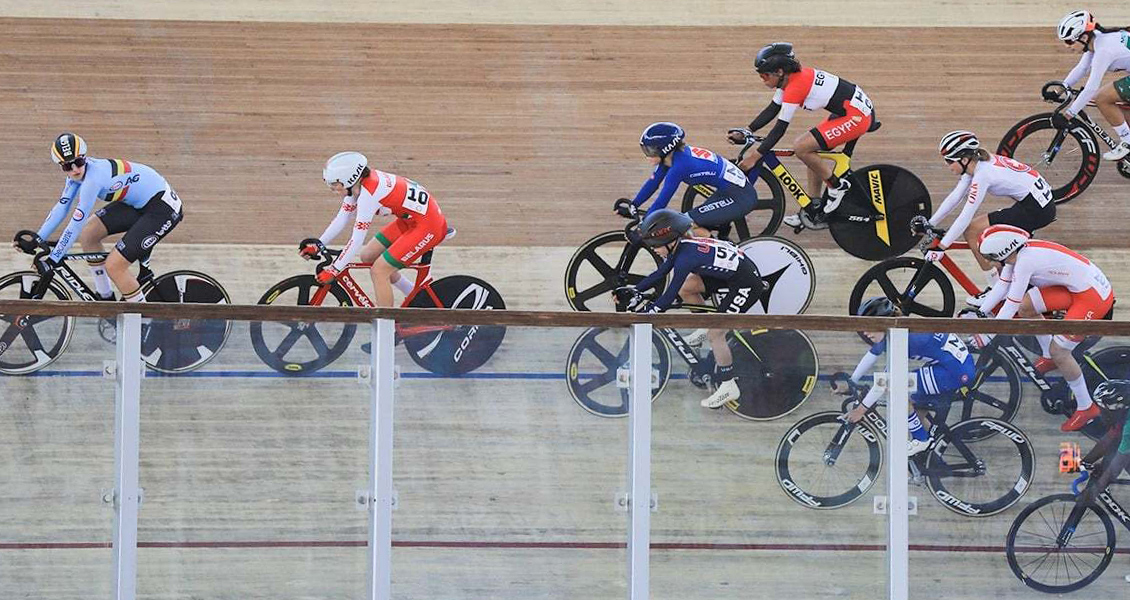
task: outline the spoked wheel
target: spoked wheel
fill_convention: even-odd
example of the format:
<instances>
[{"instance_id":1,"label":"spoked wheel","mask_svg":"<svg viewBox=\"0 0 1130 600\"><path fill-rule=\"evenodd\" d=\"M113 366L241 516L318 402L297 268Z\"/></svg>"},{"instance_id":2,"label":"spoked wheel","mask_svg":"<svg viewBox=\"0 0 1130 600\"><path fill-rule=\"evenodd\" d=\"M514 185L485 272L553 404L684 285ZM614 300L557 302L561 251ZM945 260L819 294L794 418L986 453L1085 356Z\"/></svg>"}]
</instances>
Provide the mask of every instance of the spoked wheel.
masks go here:
<instances>
[{"instance_id":1,"label":"spoked wheel","mask_svg":"<svg viewBox=\"0 0 1130 600\"><path fill-rule=\"evenodd\" d=\"M903 314L930 317L953 317L956 305L953 285L943 271L934 265L925 263L922 259L910 257L899 257L881 262L868 269L854 285L849 300L849 314L856 315L862 302L872 297L884 296L893 300L901 297L920 269L925 269L916 295L912 301L902 303Z\"/></svg>"},{"instance_id":2,"label":"spoked wheel","mask_svg":"<svg viewBox=\"0 0 1130 600\"><path fill-rule=\"evenodd\" d=\"M757 178L751 178L757 192L758 202L756 208L742 219L732 222L730 232L725 238L735 243L755 237L774 234L781 225L785 210L785 196L780 182L768 171L761 169ZM711 185L687 186L682 200L681 211L686 212L703 203L716 190Z\"/></svg>"},{"instance_id":3,"label":"spoked wheel","mask_svg":"<svg viewBox=\"0 0 1130 600\"><path fill-rule=\"evenodd\" d=\"M1113 523L1107 513L1093 505L1076 505L1076 497L1070 494L1058 494L1042 498L1023 509L1012 523L1006 539L1006 557L1012 571L1025 585L1044 593L1067 593L1083 588L1099 577L1111 562L1115 550L1116 534Z\"/></svg>"},{"instance_id":4,"label":"spoked wheel","mask_svg":"<svg viewBox=\"0 0 1130 600\"><path fill-rule=\"evenodd\" d=\"M881 437L868 426L861 423L849 428L841 420L841 412L822 412L810 416L798 422L782 438L776 453L776 476L781 487L789 497L802 506L817 509L834 509L850 504L865 494L879 478L883 457Z\"/></svg>"},{"instance_id":5,"label":"spoked wheel","mask_svg":"<svg viewBox=\"0 0 1130 600\"><path fill-rule=\"evenodd\" d=\"M900 255L914 247L920 236L912 233L909 222L916 216L931 216L931 204L928 190L917 176L904 168L894 165L878 164L853 172L852 188L841 206L829 219L829 227L833 238L840 247L853 256L866 260L882 260ZM869 214L872 210L886 216L883 220L867 223L850 220L846 215Z\"/></svg>"},{"instance_id":6,"label":"spoked wheel","mask_svg":"<svg viewBox=\"0 0 1130 600\"><path fill-rule=\"evenodd\" d=\"M777 419L794 411L808 398L817 381L819 365L814 345L803 332L791 330L732 331L728 338L734 359L734 372L740 392L739 399L726 405L736 416L757 421Z\"/></svg>"},{"instance_id":7,"label":"spoked wheel","mask_svg":"<svg viewBox=\"0 0 1130 600\"><path fill-rule=\"evenodd\" d=\"M506 332L506 326L454 325L438 327L407 325L397 329L412 360L427 371L442 375L458 375L467 373L479 368L493 356L501 344ZM505 310L505 305L500 293L487 282L474 277L463 275L453 275L431 282L430 289L434 295L428 293L428 288L415 295L408 304L409 307L487 310Z\"/></svg>"},{"instance_id":8,"label":"spoked wheel","mask_svg":"<svg viewBox=\"0 0 1130 600\"><path fill-rule=\"evenodd\" d=\"M960 391L946 419L954 424L974 418L986 417L1008 422L1013 420L1019 409L1023 394L1023 388L1019 370L1013 362L1007 358L1001 349L997 349L995 353L977 373L972 383ZM997 430L986 428L970 430L967 441L973 442L998 434Z\"/></svg>"},{"instance_id":9,"label":"spoked wheel","mask_svg":"<svg viewBox=\"0 0 1130 600\"><path fill-rule=\"evenodd\" d=\"M20 323L24 328L18 333L11 331L15 336L6 348L0 349L0 373L11 375L21 375L41 370L56 360L69 345L76 325L76 317L61 316L0 315L0 339L5 338L5 332L16 325L16 319L27 319L26 323ZM0 279L0 300L32 299L32 292L40 277L35 271L22 271L9 274ZM52 300L69 300L70 296L66 289L56 280L51 280L44 298Z\"/></svg>"},{"instance_id":10,"label":"spoked wheel","mask_svg":"<svg viewBox=\"0 0 1130 600\"><path fill-rule=\"evenodd\" d=\"M1073 121L1064 135L1051 124L1051 113L1042 113L1025 118L1012 127L1003 137L997 149L997 154L1012 158L1037 170L1053 188L1053 196L1056 203L1066 203L1081 194L1092 182L1096 176L1100 161L1098 143L1091 131L1079 121Z\"/></svg>"},{"instance_id":11,"label":"spoked wheel","mask_svg":"<svg viewBox=\"0 0 1130 600\"><path fill-rule=\"evenodd\" d=\"M306 375L320 370L341 356L348 348L356 332L356 325L347 323L295 322L267 322L255 321L250 324L251 341L255 352L266 365L281 373L293 375ZM337 282L323 290L313 275L298 275L287 279L273 286L259 299L258 304L278 304L292 306L352 306L352 301L348 293Z\"/></svg>"},{"instance_id":12,"label":"spoked wheel","mask_svg":"<svg viewBox=\"0 0 1130 600\"><path fill-rule=\"evenodd\" d=\"M142 325L141 344L142 360L153 370L168 373L187 372L198 368L212 360L225 344L231 329L231 322L223 319L178 319L174 320L155 320ZM215 279L203 273L186 270L178 270L158 276L146 296L148 302L231 304L227 293Z\"/></svg>"},{"instance_id":13,"label":"spoked wheel","mask_svg":"<svg viewBox=\"0 0 1130 600\"><path fill-rule=\"evenodd\" d=\"M567 385L574 400L584 409L595 415L603 417L622 417L628 415L629 405L630 335L626 328L589 328L577 339L569 353L567 361ZM651 384L653 401L663 392L669 380L671 368L670 352L659 333L653 330L652 343L652 353Z\"/></svg>"},{"instance_id":14,"label":"spoked wheel","mask_svg":"<svg viewBox=\"0 0 1130 600\"><path fill-rule=\"evenodd\" d=\"M1035 467L1034 452L1027 436L1014 425L1001 420L982 418L961 422L950 429L950 435L940 439L926 457L926 478L929 489L938 501L953 512L966 516L983 517L1003 511L1018 501L1026 492L1033 478ZM985 429L994 430L998 435L986 436Z\"/></svg>"},{"instance_id":15,"label":"spoked wheel","mask_svg":"<svg viewBox=\"0 0 1130 600\"><path fill-rule=\"evenodd\" d=\"M615 307L611 295L612 290L620 286L635 284L654 271L663 263L662 258L649 248L629 244L624 231L611 231L596 236L584 243L574 254L568 263L565 278L566 297L571 308L578 311L614 311ZM667 281L665 277L656 291L660 294Z\"/></svg>"}]
</instances>

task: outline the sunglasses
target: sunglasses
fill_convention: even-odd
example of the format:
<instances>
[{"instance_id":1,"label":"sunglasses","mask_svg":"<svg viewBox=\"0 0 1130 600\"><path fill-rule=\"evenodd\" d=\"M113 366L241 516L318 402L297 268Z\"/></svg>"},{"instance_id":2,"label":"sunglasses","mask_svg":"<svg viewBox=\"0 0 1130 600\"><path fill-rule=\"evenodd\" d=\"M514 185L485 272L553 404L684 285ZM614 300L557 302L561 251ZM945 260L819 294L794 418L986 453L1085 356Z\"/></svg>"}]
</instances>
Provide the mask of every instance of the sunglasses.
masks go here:
<instances>
[{"instance_id":1,"label":"sunglasses","mask_svg":"<svg viewBox=\"0 0 1130 600\"><path fill-rule=\"evenodd\" d=\"M81 168L86 165L86 161L84 157L79 157L73 160L65 162L60 165L62 170L65 172L69 172L76 168Z\"/></svg>"}]
</instances>

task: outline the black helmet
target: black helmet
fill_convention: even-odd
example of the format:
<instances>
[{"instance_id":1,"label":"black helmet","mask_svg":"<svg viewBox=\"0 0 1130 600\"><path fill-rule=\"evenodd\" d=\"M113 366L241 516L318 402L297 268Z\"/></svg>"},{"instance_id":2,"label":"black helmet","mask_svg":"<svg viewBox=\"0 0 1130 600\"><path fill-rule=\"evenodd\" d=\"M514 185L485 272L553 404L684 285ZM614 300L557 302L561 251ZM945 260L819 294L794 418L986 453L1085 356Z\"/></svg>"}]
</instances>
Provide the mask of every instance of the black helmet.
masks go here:
<instances>
[{"instance_id":1,"label":"black helmet","mask_svg":"<svg viewBox=\"0 0 1130 600\"><path fill-rule=\"evenodd\" d=\"M755 70L759 73L771 73L782 69L786 74L799 72L801 67L796 57L791 43L783 42L776 42L768 45L759 50L754 61Z\"/></svg>"},{"instance_id":2,"label":"black helmet","mask_svg":"<svg viewBox=\"0 0 1130 600\"><path fill-rule=\"evenodd\" d=\"M874 297L865 301L859 308L857 312L858 316L878 317L900 316L900 311L887 297Z\"/></svg>"},{"instance_id":3,"label":"black helmet","mask_svg":"<svg viewBox=\"0 0 1130 600\"><path fill-rule=\"evenodd\" d=\"M659 209L646 216L640 227L641 241L645 246L652 247L667 245L674 241L691 229L693 222L687 214L670 209Z\"/></svg>"},{"instance_id":4,"label":"black helmet","mask_svg":"<svg viewBox=\"0 0 1130 600\"><path fill-rule=\"evenodd\" d=\"M1094 402L1102 408L1112 411L1116 411L1125 409L1130 406L1130 380L1120 379L1112 379L1099 384L1095 390L1093 397Z\"/></svg>"}]
</instances>

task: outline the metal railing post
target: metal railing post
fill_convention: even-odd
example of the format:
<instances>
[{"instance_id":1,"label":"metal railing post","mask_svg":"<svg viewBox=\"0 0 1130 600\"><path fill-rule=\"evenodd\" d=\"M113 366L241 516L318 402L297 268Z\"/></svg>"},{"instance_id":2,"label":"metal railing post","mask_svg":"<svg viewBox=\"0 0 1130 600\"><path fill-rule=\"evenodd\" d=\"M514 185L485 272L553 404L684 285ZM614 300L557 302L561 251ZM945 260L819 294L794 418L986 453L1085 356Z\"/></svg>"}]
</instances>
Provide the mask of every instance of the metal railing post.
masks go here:
<instances>
[{"instance_id":1,"label":"metal railing post","mask_svg":"<svg viewBox=\"0 0 1130 600\"><path fill-rule=\"evenodd\" d=\"M627 550L630 600L647 600L649 596L649 566L651 491L651 368L652 326L648 324L633 324L631 329L630 348L629 409L629 535Z\"/></svg>"},{"instance_id":2,"label":"metal railing post","mask_svg":"<svg viewBox=\"0 0 1130 600\"><path fill-rule=\"evenodd\" d=\"M141 319L140 314L119 314L117 321L117 340L116 347L114 453L115 485L113 496L114 519L113 524L113 547L112 597L116 600L132 600L136 599L137 575L137 532L140 497L139 485L140 383L142 366L140 353Z\"/></svg>"},{"instance_id":3,"label":"metal railing post","mask_svg":"<svg viewBox=\"0 0 1130 600\"><path fill-rule=\"evenodd\" d=\"M908 559L909 525L908 457L907 453L909 385L908 330L899 328L892 328L887 333L888 385L888 474L888 540L889 596L890 600L907 600L909 592L909 563Z\"/></svg>"},{"instance_id":4,"label":"metal railing post","mask_svg":"<svg viewBox=\"0 0 1130 600\"><path fill-rule=\"evenodd\" d=\"M376 319L371 324L372 339L370 363L371 382L370 439L369 537L368 596L371 600L391 600L391 526L393 502L392 461L393 454L394 378L394 336L395 322L389 319Z\"/></svg>"}]
</instances>

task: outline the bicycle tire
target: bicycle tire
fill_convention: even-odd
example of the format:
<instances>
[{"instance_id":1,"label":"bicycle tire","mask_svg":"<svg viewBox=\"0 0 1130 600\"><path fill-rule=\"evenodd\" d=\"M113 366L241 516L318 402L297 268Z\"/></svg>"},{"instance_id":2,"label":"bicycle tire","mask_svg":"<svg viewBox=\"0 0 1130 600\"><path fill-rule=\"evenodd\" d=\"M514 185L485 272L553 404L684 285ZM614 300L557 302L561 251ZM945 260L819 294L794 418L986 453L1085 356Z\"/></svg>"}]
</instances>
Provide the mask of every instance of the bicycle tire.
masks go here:
<instances>
[{"instance_id":1,"label":"bicycle tire","mask_svg":"<svg viewBox=\"0 0 1130 600\"><path fill-rule=\"evenodd\" d=\"M596 416L608 418L624 417L628 415L630 398L626 374L621 370L629 367L630 336L626 328L588 328L574 343L568 354L566 364L566 383L572 397L583 409ZM663 392L669 382L671 371L671 359L670 352L663 338L657 331L653 331L652 342L652 384L651 395L653 403ZM616 349L615 355L609 348Z\"/></svg>"},{"instance_id":2,"label":"bicycle tire","mask_svg":"<svg viewBox=\"0 0 1130 600\"><path fill-rule=\"evenodd\" d=\"M949 429L949 435L939 440L927 455L925 473L928 487L935 498L946 508L962 516L983 517L999 513L1016 503L1028 491L1035 472L1035 456L1029 438L1015 425L998 419L978 418L961 422ZM1014 478L1009 471L1009 477L999 487L995 486L986 499L972 498L973 488L984 486L973 482L985 482L987 477L1004 471L997 465L1013 451L1019 459L1020 469ZM987 457L992 457L994 466L984 465L982 469L968 468L983 472L971 476L967 469L964 476L948 477L948 468L961 465L960 460L968 461L962 449L974 454L979 462L985 463ZM987 437L981 429L995 429L999 435ZM1004 450L988 447L991 443L1004 444Z\"/></svg>"},{"instance_id":3,"label":"bicycle tire","mask_svg":"<svg viewBox=\"0 0 1130 600\"><path fill-rule=\"evenodd\" d=\"M733 356L734 373L740 392L740 399L726 404L728 409L741 418L754 421L775 420L795 411L809 398L818 380L819 362L816 350L810 339L800 330L742 330L733 332L727 337Z\"/></svg>"},{"instance_id":4,"label":"bicycle tire","mask_svg":"<svg viewBox=\"0 0 1130 600\"><path fill-rule=\"evenodd\" d=\"M215 358L226 343L232 326L230 321L222 319L181 319L161 320L155 319L142 324L141 339L141 356L148 368L161 373L178 373L187 372L200 368ZM146 302L198 303L209 304L230 304L230 298L220 283L207 274L189 270L178 270L165 273L155 278L146 295Z\"/></svg>"},{"instance_id":5,"label":"bicycle tire","mask_svg":"<svg viewBox=\"0 0 1130 600\"><path fill-rule=\"evenodd\" d=\"M1075 550L1060 548L1057 539L1078 498L1070 494L1055 494L1039 499L1021 510L1011 525L1006 538L1006 559L1013 574L1028 587L1046 593L1065 593L1079 590L1096 580L1110 564L1116 545L1116 534L1114 526L1106 511L1092 505L1085 506L1069 542L1081 538L1087 543L1102 543L1104 546L1082 546ZM1085 575L1080 567L1082 561L1072 555L1084 555L1094 562L1094 567ZM1089 524L1079 530L1088 515L1095 516L1104 531L1098 532L1098 526ZM1062 573L1066 577L1072 569L1083 577L1062 582L1058 576ZM1047 565L1055 575L1050 583L1039 573ZM1020 554L1033 554L1034 558L1028 561L1021 559ZM1105 532L1105 539L1097 539ZM1042 510L1050 506L1050 510Z\"/></svg>"},{"instance_id":6,"label":"bicycle tire","mask_svg":"<svg viewBox=\"0 0 1130 600\"><path fill-rule=\"evenodd\" d=\"M828 219L831 235L840 248L852 255L865 260L876 261L901 255L915 246L920 236L911 232L910 223L915 216L930 217L932 208L928 189L914 173L897 165L875 164L854 172L852 176L853 186L838 210ZM837 216L844 213L871 213L874 209L886 216L883 220L870 223L860 222Z\"/></svg>"},{"instance_id":7,"label":"bicycle tire","mask_svg":"<svg viewBox=\"0 0 1130 600\"><path fill-rule=\"evenodd\" d=\"M959 396L957 410L951 409L947 421L954 421L954 424L974 418L990 417L1011 423L1019 410L1023 395L1023 384L1019 369L999 347L988 363L977 373L973 382ZM970 441L978 441L997 435L997 430L985 429L972 435ZM997 384L1002 376L1005 380L1007 387L1007 397L1001 398L995 387L985 388Z\"/></svg>"},{"instance_id":8,"label":"bicycle tire","mask_svg":"<svg viewBox=\"0 0 1130 600\"><path fill-rule=\"evenodd\" d=\"M1055 129L1051 121L1052 113L1040 113L1022 119L1006 132L997 147L997 154L1014 159L1035 169L1053 186L1053 199L1058 204L1066 203L1083 193L1096 177L1100 162L1100 154L1098 150L1098 141L1085 125L1075 120L1068 131L1069 137L1075 141L1074 147L1066 149L1062 147L1052 159L1053 163L1048 163L1043 157L1054 138L1054 133L1044 142L1032 137L1044 138L1038 133ZM1053 162L1064 155L1068 160L1064 169L1056 169Z\"/></svg>"},{"instance_id":9,"label":"bicycle tire","mask_svg":"<svg viewBox=\"0 0 1130 600\"><path fill-rule=\"evenodd\" d=\"M898 299L909 284L917 271L925 264L925 280L913 302L902 304L904 314L931 317L952 317L957 306L953 285L943 271L933 264L926 264L923 259L911 257L898 257L885 260L872 266L858 279L851 292L848 307L850 315L856 315L863 302L870 297L885 296L898 304ZM930 291L936 286L936 291ZM923 293L927 294L924 300Z\"/></svg>"},{"instance_id":10,"label":"bicycle tire","mask_svg":"<svg viewBox=\"0 0 1130 600\"><path fill-rule=\"evenodd\" d=\"M290 322L283 323L252 321L250 327L252 346L259 359L276 371L284 374L298 376L311 374L332 363L347 350L356 332L357 325L346 323ZM274 304L282 297L285 303L308 307L314 294L321 286L312 274L291 276L276 284L266 291L258 301L260 305ZM353 306L349 293L336 281L328 289L326 299L332 298L338 306ZM295 348L299 340L305 340L304 345ZM296 296L292 301L289 297L292 290Z\"/></svg>"},{"instance_id":11,"label":"bicycle tire","mask_svg":"<svg viewBox=\"0 0 1130 600\"><path fill-rule=\"evenodd\" d=\"M759 171L757 180L763 182L768 189L768 195L759 190L757 206L749 213L731 223L730 232L726 239L736 244L751 238L775 234L783 221L785 210L785 200L784 191L780 183L773 174L762 167ZM681 212L688 212L708 198L717 189L708 185L686 186L681 205Z\"/></svg>"},{"instance_id":12,"label":"bicycle tire","mask_svg":"<svg viewBox=\"0 0 1130 600\"><path fill-rule=\"evenodd\" d=\"M792 241L774 236L764 236L743 241L738 247L756 266L768 289L761 299L750 308L747 314L803 314L810 305L816 289L815 265L805 250ZM716 303L722 296L716 293Z\"/></svg>"},{"instance_id":13,"label":"bicycle tire","mask_svg":"<svg viewBox=\"0 0 1130 600\"><path fill-rule=\"evenodd\" d=\"M412 360L420 367L432 373L448 376L465 374L480 368L493 356L500 346L506 333L506 327L489 325L454 325L437 331L403 336L404 346ZM505 304L500 293L486 281L468 275L452 275L433 281L429 285L441 305L436 305L430 294L418 293L408 302L408 307L486 310L505 310Z\"/></svg>"},{"instance_id":14,"label":"bicycle tire","mask_svg":"<svg viewBox=\"0 0 1130 600\"><path fill-rule=\"evenodd\" d=\"M844 443L843 448L833 465L828 465L824 456L832 441L844 424L841 420L842 413L834 411L815 413L797 422L783 435L775 456L775 473L779 486L789 498L802 506L819 510L840 508L856 501L866 493L879 478L883 459L882 437L865 421L861 421L852 431ZM798 479L797 475L810 466L818 466L819 475ZM853 464L843 465L845 452ZM827 483L832 489L820 488Z\"/></svg>"},{"instance_id":15,"label":"bicycle tire","mask_svg":"<svg viewBox=\"0 0 1130 600\"><path fill-rule=\"evenodd\" d=\"M55 361L69 346L72 340L77 321L74 316L56 316L50 317L32 316L29 325L16 337L24 343L18 345L26 352L13 352L17 349L15 340L0 356L0 373L8 375L24 375L44 369ZM17 271L0 278L0 298L6 297L4 290L17 286L15 299L30 299L32 290L40 277L36 271ZM72 299L68 290L59 283L57 279L52 279L47 287L54 300L67 301ZM16 315L0 315L0 335L14 321L10 319ZM47 345L43 344L42 338L53 339ZM42 325L49 326L41 328L44 336L36 329Z\"/></svg>"},{"instance_id":16,"label":"bicycle tire","mask_svg":"<svg viewBox=\"0 0 1130 600\"><path fill-rule=\"evenodd\" d=\"M637 283L647 275L659 268L663 261L652 249L634 245L629 247L625 231L620 230L606 232L593 237L580 246L570 259L566 268L565 281L566 298L571 308L576 311L615 310L611 297L612 290L618 287ZM622 278L615 268L624 251L628 252L625 267L625 274ZM668 279L665 275L655 290L657 294L661 294L666 285ZM601 254L608 254L610 250L614 252L615 259L611 265ZM646 251L653 261L639 260L640 251ZM582 274L582 270L595 271L596 277L590 272ZM598 298L604 299L602 304Z\"/></svg>"}]
</instances>

